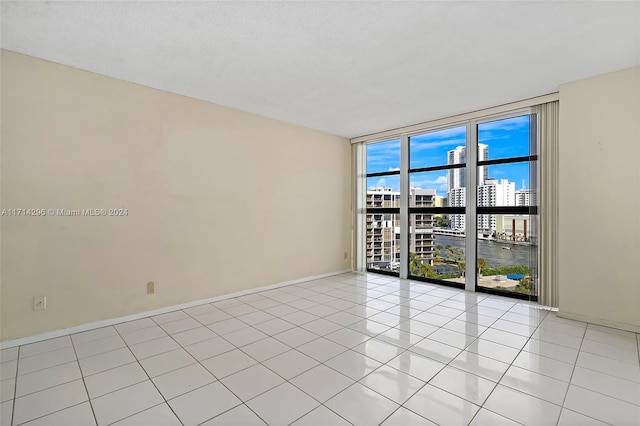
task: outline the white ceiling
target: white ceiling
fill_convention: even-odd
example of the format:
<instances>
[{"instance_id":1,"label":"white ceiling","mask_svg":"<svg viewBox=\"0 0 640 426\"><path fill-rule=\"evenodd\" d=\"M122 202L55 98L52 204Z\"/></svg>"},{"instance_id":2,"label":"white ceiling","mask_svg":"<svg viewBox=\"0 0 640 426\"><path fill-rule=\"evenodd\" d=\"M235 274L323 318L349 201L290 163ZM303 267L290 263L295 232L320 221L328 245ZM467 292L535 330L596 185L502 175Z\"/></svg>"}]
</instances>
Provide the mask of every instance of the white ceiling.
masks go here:
<instances>
[{"instance_id":1,"label":"white ceiling","mask_svg":"<svg viewBox=\"0 0 640 426\"><path fill-rule=\"evenodd\" d=\"M640 64L640 2L283 2L1 2L1 46L7 49L167 91L182 94L342 136L353 137L458 114L557 91L559 84Z\"/></svg>"}]
</instances>

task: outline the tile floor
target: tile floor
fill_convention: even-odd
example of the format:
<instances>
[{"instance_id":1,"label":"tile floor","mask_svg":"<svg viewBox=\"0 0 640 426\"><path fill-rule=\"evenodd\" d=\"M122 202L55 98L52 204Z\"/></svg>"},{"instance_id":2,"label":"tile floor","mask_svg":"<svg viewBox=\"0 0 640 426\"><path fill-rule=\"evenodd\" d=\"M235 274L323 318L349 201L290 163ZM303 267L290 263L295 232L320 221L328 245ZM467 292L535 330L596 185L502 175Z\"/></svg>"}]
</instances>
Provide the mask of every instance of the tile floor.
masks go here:
<instances>
[{"instance_id":1,"label":"tile floor","mask_svg":"<svg viewBox=\"0 0 640 426\"><path fill-rule=\"evenodd\" d=\"M484 425L513 424L545 425L640 424L640 371L638 334L558 318L555 313L523 302L382 276L350 273L258 293L1 351L0 424L5 425L236 425L431 425L435 424Z\"/></svg>"}]
</instances>

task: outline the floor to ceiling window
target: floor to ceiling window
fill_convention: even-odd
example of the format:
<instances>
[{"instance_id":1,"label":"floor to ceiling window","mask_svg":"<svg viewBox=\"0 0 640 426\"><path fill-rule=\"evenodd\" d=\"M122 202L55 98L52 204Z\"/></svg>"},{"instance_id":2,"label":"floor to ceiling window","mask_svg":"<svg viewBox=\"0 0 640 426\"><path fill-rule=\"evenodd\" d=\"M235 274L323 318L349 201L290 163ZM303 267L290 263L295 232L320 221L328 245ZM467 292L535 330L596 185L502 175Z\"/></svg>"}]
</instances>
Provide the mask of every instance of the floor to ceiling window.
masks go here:
<instances>
[{"instance_id":1,"label":"floor to ceiling window","mask_svg":"<svg viewBox=\"0 0 640 426\"><path fill-rule=\"evenodd\" d=\"M414 278L427 278L464 286L465 260L464 250L465 240L465 196L456 188L463 187L466 177L466 149L467 129L465 125L429 132L409 137L409 204L408 208L409 222L409 259L408 276Z\"/></svg>"},{"instance_id":2,"label":"floor to ceiling window","mask_svg":"<svg viewBox=\"0 0 640 426\"><path fill-rule=\"evenodd\" d=\"M399 271L400 259L400 139L369 144L366 148L366 262L367 270L397 275Z\"/></svg>"},{"instance_id":3,"label":"floor to ceiling window","mask_svg":"<svg viewBox=\"0 0 640 426\"><path fill-rule=\"evenodd\" d=\"M537 159L536 114L526 114L518 116L483 122L477 125L478 155L477 167L478 171L477 207L477 249L478 287L492 291L511 292L517 295L537 296L537 272Z\"/></svg>"},{"instance_id":4,"label":"floor to ceiling window","mask_svg":"<svg viewBox=\"0 0 640 426\"><path fill-rule=\"evenodd\" d=\"M517 113L462 122L457 125L404 135L396 139L366 143L366 267L369 271L387 273L409 278L531 299L535 299L537 294L537 136L536 115L530 110L522 110Z\"/></svg>"}]
</instances>

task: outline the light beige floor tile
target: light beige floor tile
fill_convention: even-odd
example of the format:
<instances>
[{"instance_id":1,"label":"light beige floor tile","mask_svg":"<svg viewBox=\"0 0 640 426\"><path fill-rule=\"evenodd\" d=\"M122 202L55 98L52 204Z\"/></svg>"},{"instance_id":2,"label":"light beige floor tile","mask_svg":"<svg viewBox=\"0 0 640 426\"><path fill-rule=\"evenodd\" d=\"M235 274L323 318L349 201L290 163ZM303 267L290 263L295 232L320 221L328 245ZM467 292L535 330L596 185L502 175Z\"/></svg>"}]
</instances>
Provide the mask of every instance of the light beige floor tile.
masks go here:
<instances>
[{"instance_id":1,"label":"light beige floor tile","mask_svg":"<svg viewBox=\"0 0 640 426\"><path fill-rule=\"evenodd\" d=\"M15 399L14 413L13 416L15 424L23 423L55 412L78 404L88 400L88 397L82 380L78 380L61 385Z\"/></svg>"},{"instance_id":2,"label":"light beige floor tile","mask_svg":"<svg viewBox=\"0 0 640 426\"><path fill-rule=\"evenodd\" d=\"M213 382L217 379L211 374L200 364L193 364L153 378L152 380L163 396L168 400L176 397Z\"/></svg>"},{"instance_id":3,"label":"light beige floor tile","mask_svg":"<svg viewBox=\"0 0 640 426\"><path fill-rule=\"evenodd\" d=\"M215 382L170 400L168 403L184 425L194 425L202 423L236 406L241 404L241 401L237 398L226 388L218 382Z\"/></svg>"},{"instance_id":4,"label":"light beige floor tile","mask_svg":"<svg viewBox=\"0 0 640 426\"><path fill-rule=\"evenodd\" d=\"M77 425L97 425L89 402L84 402L77 405L61 410L49 415L44 416L32 421L25 423L25 425L32 426Z\"/></svg>"},{"instance_id":5,"label":"light beige floor tile","mask_svg":"<svg viewBox=\"0 0 640 426\"><path fill-rule=\"evenodd\" d=\"M99 397L92 400L93 409L99 425L112 423L148 409L165 401L149 380L142 382Z\"/></svg>"},{"instance_id":6,"label":"light beige floor tile","mask_svg":"<svg viewBox=\"0 0 640 426\"><path fill-rule=\"evenodd\" d=\"M148 380L148 376L142 368L136 361L132 363L121 366L92 375L85 378L85 383L90 397L95 398L144 381Z\"/></svg>"},{"instance_id":7,"label":"light beige floor tile","mask_svg":"<svg viewBox=\"0 0 640 426\"><path fill-rule=\"evenodd\" d=\"M182 426L182 424L175 415L166 403L162 403L139 413L123 419L113 424L115 425L122 426L143 426L147 425L162 426Z\"/></svg>"},{"instance_id":8,"label":"light beige floor tile","mask_svg":"<svg viewBox=\"0 0 640 426\"><path fill-rule=\"evenodd\" d=\"M17 377L16 386L16 397L19 397L36 392L59 385L76 380L81 379L82 376L77 361L72 362L23 375Z\"/></svg>"}]
</instances>

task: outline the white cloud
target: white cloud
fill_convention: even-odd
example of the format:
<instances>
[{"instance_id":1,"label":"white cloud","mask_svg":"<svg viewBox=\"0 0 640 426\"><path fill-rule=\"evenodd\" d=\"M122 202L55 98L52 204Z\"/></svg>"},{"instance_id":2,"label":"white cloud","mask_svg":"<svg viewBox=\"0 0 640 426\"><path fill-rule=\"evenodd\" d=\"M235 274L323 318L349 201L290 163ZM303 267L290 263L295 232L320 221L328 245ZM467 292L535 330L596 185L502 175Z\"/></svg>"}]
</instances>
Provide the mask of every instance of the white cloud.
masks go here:
<instances>
[{"instance_id":1,"label":"white cloud","mask_svg":"<svg viewBox=\"0 0 640 426\"><path fill-rule=\"evenodd\" d=\"M377 187L385 187L386 185L386 181L384 178L380 178L377 183L373 185L369 188L370 190Z\"/></svg>"},{"instance_id":2,"label":"white cloud","mask_svg":"<svg viewBox=\"0 0 640 426\"><path fill-rule=\"evenodd\" d=\"M442 147L450 146L451 147L456 147L460 146L461 147L465 145L465 139L454 139L450 140L439 141L429 142L424 142L416 144L411 147L412 152L417 152L426 150L430 150Z\"/></svg>"},{"instance_id":3,"label":"white cloud","mask_svg":"<svg viewBox=\"0 0 640 426\"><path fill-rule=\"evenodd\" d=\"M411 182L412 186L414 187L426 189L435 189L440 192L447 191L447 179L446 175L442 175L434 179L427 179L416 181Z\"/></svg>"}]
</instances>

